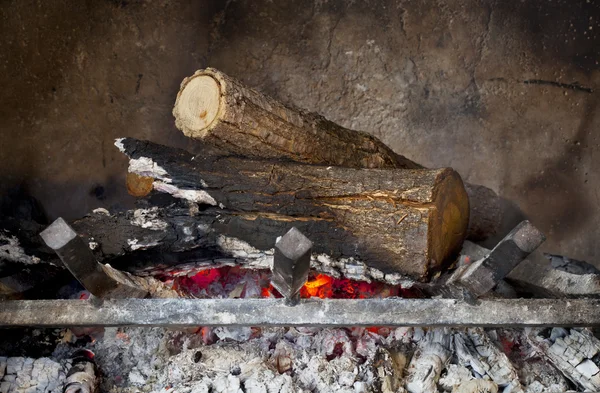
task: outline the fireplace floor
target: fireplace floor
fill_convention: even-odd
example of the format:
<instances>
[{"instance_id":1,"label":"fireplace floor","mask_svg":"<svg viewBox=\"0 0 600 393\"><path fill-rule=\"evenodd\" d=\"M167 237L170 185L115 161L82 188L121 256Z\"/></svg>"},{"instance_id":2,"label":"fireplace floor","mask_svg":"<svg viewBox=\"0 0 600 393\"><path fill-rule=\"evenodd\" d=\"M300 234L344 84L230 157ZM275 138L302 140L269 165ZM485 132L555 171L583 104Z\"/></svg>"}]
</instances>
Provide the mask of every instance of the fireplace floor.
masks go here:
<instances>
[{"instance_id":1,"label":"fireplace floor","mask_svg":"<svg viewBox=\"0 0 600 393\"><path fill-rule=\"evenodd\" d=\"M92 341L79 339L70 330L58 330L53 333L58 342L51 355L39 358L21 357L0 358L0 392L60 392L70 365L70 357L75 348L87 348L94 352L101 380L100 392L174 392L185 393L218 392L247 393L270 392L423 392L427 391L482 392L565 392L578 387L548 359L555 350L543 346L590 336L585 331L560 329L532 330L517 329L401 328L365 328L342 329L314 328L205 328L182 331L159 328L108 328L74 332L91 334ZM34 329L33 334L43 337L48 331ZM440 378L430 377L437 372Z\"/></svg>"}]
</instances>

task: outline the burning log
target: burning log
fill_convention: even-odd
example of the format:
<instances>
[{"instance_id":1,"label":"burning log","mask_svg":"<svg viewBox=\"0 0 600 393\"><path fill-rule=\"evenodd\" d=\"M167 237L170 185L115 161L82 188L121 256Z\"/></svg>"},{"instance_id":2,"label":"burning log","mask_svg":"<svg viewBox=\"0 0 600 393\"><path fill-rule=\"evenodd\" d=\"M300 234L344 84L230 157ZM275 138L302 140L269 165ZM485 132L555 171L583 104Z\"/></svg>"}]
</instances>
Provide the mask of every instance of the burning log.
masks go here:
<instances>
[{"instance_id":1,"label":"burning log","mask_svg":"<svg viewBox=\"0 0 600 393\"><path fill-rule=\"evenodd\" d=\"M228 238L239 239L259 250L271 250L275 238L295 226L314 242L314 252L335 259L357 259L385 273L398 273L424 281L457 254L464 239L468 222L468 200L460 177L452 169L388 170L381 169L365 170L337 167L323 167L287 162L262 161L232 157L200 157L181 150L129 138L116 141L117 146L130 157L129 171L139 175L154 178L153 189L208 206L202 213L213 220L205 232L215 232Z\"/></svg>"},{"instance_id":2,"label":"burning log","mask_svg":"<svg viewBox=\"0 0 600 393\"><path fill-rule=\"evenodd\" d=\"M183 80L173 111L177 127L187 136L214 144L239 155L267 159L289 159L299 162L326 166L330 165L354 168L389 168L418 169L424 167L396 153L376 138L366 133L347 129L317 114L290 107L249 87L217 70L209 68L198 71L192 76ZM467 185L471 208L471 215L468 233L470 238L478 240L495 234L499 228L501 216L500 199L493 191L483 186Z\"/></svg>"},{"instance_id":3,"label":"burning log","mask_svg":"<svg viewBox=\"0 0 600 393\"><path fill-rule=\"evenodd\" d=\"M108 261L114 267L148 279L152 276L167 276L174 277L187 276L204 270L230 266L237 266L249 269L270 269L274 254L274 249L260 250L241 240L227 237L211 230L215 219L215 212L210 209L200 211L195 203L173 199L167 207L154 206L148 209L140 209L112 214L101 209L71 224L93 246L95 255L99 261ZM396 284L406 278L396 273L385 274L358 261L347 259L334 260L321 254L312 254L311 266L315 271L335 277L343 277L365 281L380 281Z\"/></svg>"}]
</instances>

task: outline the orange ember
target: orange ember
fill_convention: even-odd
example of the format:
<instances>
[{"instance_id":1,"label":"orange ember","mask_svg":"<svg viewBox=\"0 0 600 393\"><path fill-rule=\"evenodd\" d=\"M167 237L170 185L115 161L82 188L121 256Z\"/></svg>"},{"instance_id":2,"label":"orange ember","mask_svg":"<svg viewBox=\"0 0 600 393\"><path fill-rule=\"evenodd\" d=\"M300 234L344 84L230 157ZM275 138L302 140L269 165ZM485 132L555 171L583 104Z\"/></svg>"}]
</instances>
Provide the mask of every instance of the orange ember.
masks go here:
<instances>
[{"instance_id":1,"label":"orange ember","mask_svg":"<svg viewBox=\"0 0 600 393\"><path fill-rule=\"evenodd\" d=\"M195 275L191 277L192 280L198 287L203 289L208 287L212 283L217 280L221 278L221 274L220 269L210 269L201 271Z\"/></svg>"},{"instance_id":2,"label":"orange ember","mask_svg":"<svg viewBox=\"0 0 600 393\"><path fill-rule=\"evenodd\" d=\"M270 284L271 274L270 270L248 270L237 267L226 267L207 269L188 276L170 276L161 278L165 282L172 282L173 289L199 298L279 298L283 296ZM312 273L300 292L301 298L317 297L323 299L327 298L338 299L359 299L391 297L395 296L409 298L422 297L418 291L411 289L404 289L400 286L376 282L357 281L343 278L336 278L323 274ZM202 327L197 331L205 344L212 344L218 339L211 327ZM367 327L366 331L386 337L391 333L388 327ZM253 336L261 335L261 329L257 328L253 332Z\"/></svg>"},{"instance_id":3,"label":"orange ember","mask_svg":"<svg viewBox=\"0 0 600 393\"><path fill-rule=\"evenodd\" d=\"M317 296L321 298L328 298L333 295L332 288L333 278L329 276L321 274L319 274L312 280L307 281L301 290L301 297L306 298Z\"/></svg>"},{"instance_id":4,"label":"orange ember","mask_svg":"<svg viewBox=\"0 0 600 393\"><path fill-rule=\"evenodd\" d=\"M222 267L203 270L189 277L174 277L173 282L173 288L185 292L203 297L229 297L238 288L235 297L250 298L254 297L273 298L282 298L270 283L271 273L267 270L247 270L236 267ZM308 280L302 288L300 294L302 298L320 297L318 298L349 299L382 298L396 296L409 298L418 297L420 294L409 289L404 289L400 286L376 282L357 281L343 278L336 278L323 274L311 273Z\"/></svg>"}]
</instances>

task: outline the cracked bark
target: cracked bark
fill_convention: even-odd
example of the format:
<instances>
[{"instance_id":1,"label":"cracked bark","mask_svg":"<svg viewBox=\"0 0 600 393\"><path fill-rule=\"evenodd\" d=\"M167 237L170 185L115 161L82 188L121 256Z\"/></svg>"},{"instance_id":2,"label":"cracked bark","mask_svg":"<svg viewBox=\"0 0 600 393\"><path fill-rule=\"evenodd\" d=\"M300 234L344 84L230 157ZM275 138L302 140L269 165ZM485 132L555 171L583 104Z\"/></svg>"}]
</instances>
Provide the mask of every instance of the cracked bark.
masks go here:
<instances>
[{"instance_id":1,"label":"cracked bark","mask_svg":"<svg viewBox=\"0 0 600 393\"><path fill-rule=\"evenodd\" d=\"M203 201L215 206L204 211L213 221L210 226L218 234L242 240L258 250L272 249L275 238L295 226L314 242L313 252L335 258L352 258L357 259L385 273L399 273L420 280L427 280L431 273L441 270L458 252L465 236L468 219L468 199L459 175L449 168L432 170L425 169L413 170L359 169L307 165L291 162L256 160L233 157L209 157L193 156L186 151L128 138L117 142L130 158L130 170L140 175L154 176L136 163L151 161L156 173L155 189L166 190L174 195L194 200L197 195L202 195ZM162 181L170 183L166 189Z\"/></svg>"},{"instance_id":2,"label":"cracked bark","mask_svg":"<svg viewBox=\"0 0 600 393\"><path fill-rule=\"evenodd\" d=\"M346 129L317 114L287 106L246 86L217 70L210 68L198 71L192 76L183 80L173 111L177 126L186 136L206 141L239 155L265 159L289 159L306 164L329 165L353 168L381 168L418 169L424 167L396 153L378 139L368 133ZM470 198L471 212L468 235L470 239L480 240L496 233L500 223L500 200L493 191L485 187L466 184L466 188Z\"/></svg>"}]
</instances>

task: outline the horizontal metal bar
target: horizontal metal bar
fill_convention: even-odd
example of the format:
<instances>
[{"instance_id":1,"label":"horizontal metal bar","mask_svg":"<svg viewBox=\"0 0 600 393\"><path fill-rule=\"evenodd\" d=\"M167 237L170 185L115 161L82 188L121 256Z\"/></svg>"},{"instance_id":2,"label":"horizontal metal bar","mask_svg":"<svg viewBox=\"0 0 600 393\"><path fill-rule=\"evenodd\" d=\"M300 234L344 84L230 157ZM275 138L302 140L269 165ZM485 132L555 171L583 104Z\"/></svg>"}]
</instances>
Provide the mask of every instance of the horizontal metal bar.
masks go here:
<instances>
[{"instance_id":1,"label":"horizontal metal bar","mask_svg":"<svg viewBox=\"0 0 600 393\"><path fill-rule=\"evenodd\" d=\"M17 300L0 302L0 327L21 326L57 327L80 326L152 326L175 327L204 326L440 326L515 326L600 326L600 300L584 299L559 300L553 299L510 299L484 300L475 305L452 299L407 299L397 298L352 300L328 299L307 299L292 307L284 305L284 299L129 299L107 300L100 304L85 300Z\"/></svg>"}]
</instances>

